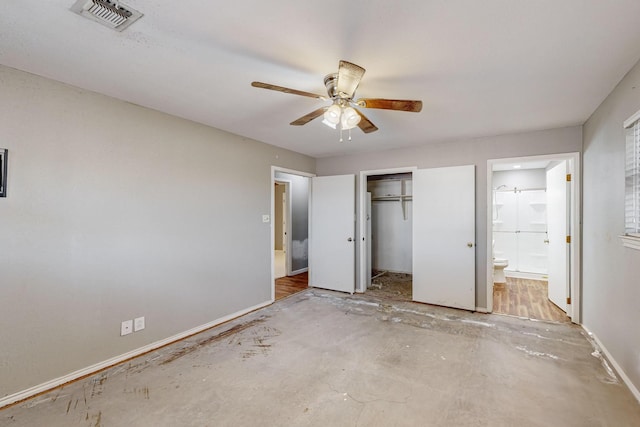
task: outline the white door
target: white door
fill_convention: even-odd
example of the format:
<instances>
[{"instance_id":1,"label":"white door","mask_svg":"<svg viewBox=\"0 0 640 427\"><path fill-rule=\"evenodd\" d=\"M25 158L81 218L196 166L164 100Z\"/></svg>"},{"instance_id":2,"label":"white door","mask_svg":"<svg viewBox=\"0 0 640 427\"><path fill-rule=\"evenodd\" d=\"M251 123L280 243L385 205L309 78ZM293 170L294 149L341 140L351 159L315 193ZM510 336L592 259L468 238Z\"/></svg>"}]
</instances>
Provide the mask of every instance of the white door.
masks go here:
<instances>
[{"instance_id":1,"label":"white door","mask_svg":"<svg viewBox=\"0 0 640 427\"><path fill-rule=\"evenodd\" d=\"M309 255L309 286L345 292L354 293L355 287L355 175L342 175L338 176L312 177Z\"/></svg>"},{"instance_id":2,"label":"white door","mask_svg":"<svg viewBox=\"0 0 640 427\"><path fill-rule=\"evenodd\" d=\"M568 308L566 304L568 293L567 289L569 285L569 271L567 267L569 246L566 240L568 233L568 211L567 207L568 197L566 176L567 170L566 160L547 171L547 206L548 258L548 297L553 303L566 312Z\"/></svg>"},{"instance_id":3,"label":"white door","mask_svg":"<svg viewBox=\"0 0 640 427\"><path fill-rule=\"evenodd\" d=\"M367 192L365 201L366 209L366 217L365 215L366 225L365 229L366 231L365 243L366 262L365 283L364 290L371 286L372 276L372 231L371 227L372 199L372 192Z\"/></svg>"},{"instance_id":4,"label":"white door","mask_svg":"<svg viewBox=\"0 0 640 427\"><path fill-rule=\"evenodd\" d=\"M471 310L475 310L475 166L463 166L417 170L413 176L413 301Z\"/></svg>"}]
</instances>

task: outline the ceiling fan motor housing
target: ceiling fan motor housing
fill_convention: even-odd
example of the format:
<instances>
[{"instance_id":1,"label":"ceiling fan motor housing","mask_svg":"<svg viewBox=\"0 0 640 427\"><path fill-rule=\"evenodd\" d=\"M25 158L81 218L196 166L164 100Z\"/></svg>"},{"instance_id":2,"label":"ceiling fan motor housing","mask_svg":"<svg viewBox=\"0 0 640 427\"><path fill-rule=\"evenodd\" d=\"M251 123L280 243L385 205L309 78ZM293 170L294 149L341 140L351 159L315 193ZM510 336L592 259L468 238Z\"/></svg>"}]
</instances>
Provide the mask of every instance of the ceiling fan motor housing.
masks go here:
<instances>
[{"instance_id":1,"label":"ceiling fan motor housing","mask_svg":"<svg viewBox=\"0 0 640 427\"><path fill-rule=\"evenodd\" d=\"M338 73L333 73L325 76L324 81L325 86L328 94L331 99L334 99L338 97L337 86Z\"/></svg>"}]
</instances>

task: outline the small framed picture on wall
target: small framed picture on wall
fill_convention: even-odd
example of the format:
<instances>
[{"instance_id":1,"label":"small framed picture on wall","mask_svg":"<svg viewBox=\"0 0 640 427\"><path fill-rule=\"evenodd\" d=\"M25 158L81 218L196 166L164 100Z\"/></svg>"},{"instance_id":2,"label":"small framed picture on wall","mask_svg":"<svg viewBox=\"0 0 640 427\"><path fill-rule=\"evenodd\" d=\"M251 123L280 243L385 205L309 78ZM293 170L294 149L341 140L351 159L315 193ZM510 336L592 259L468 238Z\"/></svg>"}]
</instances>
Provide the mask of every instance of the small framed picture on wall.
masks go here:
<instances>
[{"instance_id":1,"label":"small framed picture on wall","mask_svg":"<svg viewBox=\"0 0 640 427\"><path fill-rule=\"evenodd\" d=\"M7 176L8 150L0 148L0 197L6 197L7 191Z\"/></svg>"}]
</instances>

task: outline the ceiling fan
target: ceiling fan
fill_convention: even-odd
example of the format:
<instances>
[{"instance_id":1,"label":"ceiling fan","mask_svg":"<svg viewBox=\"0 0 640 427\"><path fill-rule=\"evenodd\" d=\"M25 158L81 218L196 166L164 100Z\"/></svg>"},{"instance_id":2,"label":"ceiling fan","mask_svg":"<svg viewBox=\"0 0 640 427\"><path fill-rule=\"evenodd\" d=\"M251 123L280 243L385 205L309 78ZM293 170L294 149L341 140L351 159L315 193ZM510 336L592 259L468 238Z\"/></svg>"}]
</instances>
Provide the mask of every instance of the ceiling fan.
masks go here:
<instances>
[{"instance_id":1,"label":"ceiling fan","mask_svg":"<svg viewBox=\"0 0 640 427\"><path fill-rule=\"evenodd\" d=\"M364 68L347 61L340 60L338 72L326 75L324 81L328 96L321 95L266 83L254 81L250 84L255 87L278 91L291 94L332 101L332 105L322 107L307 114L290 123L295 126L301 126L320 116L324 116L323 123L335 129L349 130L357 126L365 133L369 133L379 130L367 117L354 107L358 107L413 112L420 112L422 108L422 101L414 100L399 100L375 98L366 98L354 99L355 92L365 72Z\"/></svg>"}]
</instances>

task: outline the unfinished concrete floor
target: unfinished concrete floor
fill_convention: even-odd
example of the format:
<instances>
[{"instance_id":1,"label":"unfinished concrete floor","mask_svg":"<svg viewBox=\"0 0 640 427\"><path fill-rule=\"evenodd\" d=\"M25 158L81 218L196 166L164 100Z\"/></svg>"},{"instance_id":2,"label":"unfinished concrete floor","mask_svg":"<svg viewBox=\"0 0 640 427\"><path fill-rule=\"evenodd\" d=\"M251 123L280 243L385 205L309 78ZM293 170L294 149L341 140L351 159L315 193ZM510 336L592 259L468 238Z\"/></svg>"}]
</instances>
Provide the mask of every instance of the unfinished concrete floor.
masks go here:
<instances>
[{"instance_id":1,"label":"unfinished concrete floor","mask_svg":"<svg viewBox=\"0 0 640 427\"><path fill-rule=\"evenodd\" d=\"M538 322L503 316L478 314L407 302L384 302L361 295L352 296L311 288L248 315L74 383L0 411L0 425L61 427L164 426L538 426L640 426L640 405L603 360L581 328L575 325Z\"/></svg>"}]
</instances>

